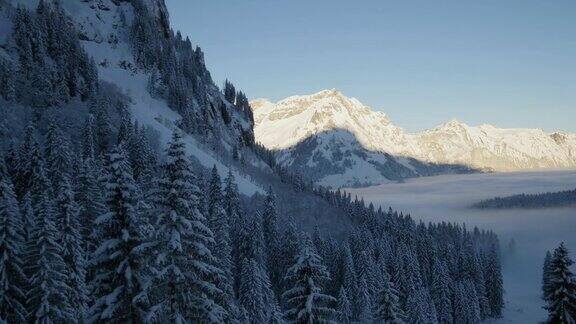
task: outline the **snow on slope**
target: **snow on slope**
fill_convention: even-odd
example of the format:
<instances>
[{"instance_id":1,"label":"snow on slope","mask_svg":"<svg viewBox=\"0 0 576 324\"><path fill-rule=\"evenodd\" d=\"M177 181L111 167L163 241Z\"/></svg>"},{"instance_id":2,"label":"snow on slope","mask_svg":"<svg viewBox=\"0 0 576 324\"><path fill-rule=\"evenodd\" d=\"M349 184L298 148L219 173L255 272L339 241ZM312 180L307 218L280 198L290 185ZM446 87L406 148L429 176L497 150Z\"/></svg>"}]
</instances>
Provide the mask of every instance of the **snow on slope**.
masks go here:
<instances>
[{"instance_id":1,"label":"snow on slope","mask_svg":"<svg viewBox=\"0 0 576 324\"><path fill-rule=\"evenodd\" d=\"M270 149L277 150L280 161L285 165L294 167L303 173L303 165L314 166L320 156L331 162L324 161L325 167L331 166L333 170L315 179L320 183L335 186L369 183L382 183L394 177L394 172L401 172L397 178L448 172L454 172L452 167L438 169L438 165L457 166L488 170L503 171L543 168L576 168L576 134L548 133L538 129L501 129L488 125L472 127L455 120L446 123L431 130L418 133L408 133L393 124L384 113L374 111L353 98L348 98L335 89L321 91L311 95L289 97L276 103L263 99L251 101L256 120L255 135L257 140ZM334 152L347 147L349 159L344 166L337 157L330 157ZM374 164L375 160L386 161L395 167L383 173L382 168ZM340 135L345 132L355 136L347 138Z\"/></svg>"},{"instance_id":2,"label":"snow on slope","mask_svg":"<svg viewBox=\"0 0 576 324\"><path fill-rule=\"evenodd\" d=\"M131 108L134 117L142 125L148 125L157 131L160 135L160 143L165 144L169 141L176 121L182 117L176 112L168 107L165 101L152 98L147 90L148 74L136 69L130 45L125 40L128 31L121 27L121 11L129 26L132 15L132 8L129 2L115 2L111 0L96 0L94 1L62 1L61 4L73 21L83 40L82 44L88 53L92 55L98 66L100 79L116 85L133 100ZM205 149L191 136L184 137L188 154L194 156L204 167L211 168L216 165L222 178L227 175L228 167L221 163L215 155ZM257 192L264 193L262 188L237 171L233 171L238 183L239 190L246 195L252 195ZM167 14L163 2L156 0L148 0L144 2L151 8L151 12ZM38 0L15 0L13 4L22 3L34 9L37 4Z\"/></svg>"}]
</instances>

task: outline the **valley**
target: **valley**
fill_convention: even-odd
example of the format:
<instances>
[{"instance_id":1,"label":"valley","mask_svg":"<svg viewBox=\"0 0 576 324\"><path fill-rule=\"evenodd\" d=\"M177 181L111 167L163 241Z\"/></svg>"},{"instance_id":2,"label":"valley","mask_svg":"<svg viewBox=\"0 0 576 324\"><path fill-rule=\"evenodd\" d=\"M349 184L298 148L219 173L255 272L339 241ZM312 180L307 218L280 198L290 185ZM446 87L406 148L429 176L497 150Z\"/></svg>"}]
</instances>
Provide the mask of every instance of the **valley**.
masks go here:
<instances>
[{"instance_id":1,"label":"valley","mask_svg":"<svg viewBox=\"0 0 576 324\"><path fill-rule=\"evenodd\" d=\"M465 225L469 230L476 226L482 229L494 229L499 237L502 248L504 285L506 306L503 317L500 321L506 323L532 323L546 319L546 311L542 308L544 304L540 297L541 291L542 264L546 251L555 248L562 240L569 246L576 246L576 208L550 208L534 210L515 209L511 210L480 210L468 208L471 203L497 195L504 196L521 192L532 193L567 190L572 188L576 182L576 171L550 171L460 175L447 175L407 180L403 183L393 183L358 189L347 189L350 193L384 208L392 207L407 212L417 221L430 222L452 222ZM509 243L513 238L516 243L516 251L510 251Z\"/></svg>"}]
</instances>

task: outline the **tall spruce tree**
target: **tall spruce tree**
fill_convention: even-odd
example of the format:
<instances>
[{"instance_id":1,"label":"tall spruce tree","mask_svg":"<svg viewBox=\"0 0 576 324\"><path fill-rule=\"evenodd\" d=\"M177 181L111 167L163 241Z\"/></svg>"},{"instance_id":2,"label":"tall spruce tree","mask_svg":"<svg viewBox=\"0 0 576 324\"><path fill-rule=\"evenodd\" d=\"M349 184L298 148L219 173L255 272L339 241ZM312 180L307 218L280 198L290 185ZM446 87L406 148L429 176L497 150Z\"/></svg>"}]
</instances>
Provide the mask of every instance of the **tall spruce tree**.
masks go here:
<instances>
[{"instance_id":1,"label":"tall spruce tree","mask_svg":"<svg viewBox=\"0 0 576 324\"><path fill-rule=\"evenodd\" d=\"M352 306L347 296L346 290L343 286L340 288L339 295L337 301L338 302L337 307L337 309L336 309L338 313L337 318L340 323L349 323L352 317Z\"/></svg>"},{"instance_id":2,"label":"tall spruce tree","mask_svg":"<svg viewBox=\"0 0 576 324\"><path fill-rule=\"evenodd\" d=\"M452 295L450 288L451 279L444 262L437 259L433 265L431 294L437 313L439 323L453 323Z\"/></svg>"},{"instance_id":3,"label":"tall spruce tree","mask_svg":"<svg viewBox=\"0 0 576 324\"><path fill-rule=\"evenodd\" d=\"M90 262L94 275L91 284L95 301L88 311L88 319L92 321L105 321L112 320L133 323L143 321L144 315L141 303L146 296L142 296L143 288L146 283L144 275L143 244L145 243L142 230L145 219L136 213L136 189L125 151L121 142L109 153L107 164L106 199L109 211L95 219L95 225L103 229L99 243Z\"/></svg>"},{"instance_id":4,"label":"tall spruce tree","mask_svg":"<svg viewBox=\"0 0 576 324\"><path fill-rule=\"evenodd\" d=\"M185 153L185 145L179 132L175 130L167 150L167 159L159 184L159 189L156 197L157 213L158 217L154 242L155 258L152 271L153 281L149 289L152 303L147 319L162 322L170 321L177 322L206 322L213 323L224 321L227 315L225 309L215 301L221 300L224 292L213 283L216 278L223 275L222 271L215 266L215 259L208 247L214 243L213 232L207 227L205 217L199 212L200 192Z\"/></svg>"},{"instance_id":5,"label":"tall spruce tree","mask_svg":"<svg viewBox=\"0 0 576 324\"><path fill-rule=\"evenodd\" d=\"M26 293L28 285L28 279L24 272L23 265L24 245L23 224L21 217L17 200L10 180L5 175L0 178L0 321L5 321L8 323L23 323L27 321L26 302Z\"/></svg>"},{"instance_id":6,"label":"tall spruce tree","mask_svg":"<svg viewBox=\"0 0 576 324\"><path fill-rule=\"evenodd\" d=\"M270 186L265 200L262 215L262 226L266 257L267 257L266 264L268 270L270 274L270 277L273 289L277 297L280 298L282 289L282 279L279 267L280 263L280 250L278 224L276 205L276 199L271 187Z\"/></svg>"},{"instance_id":7,"label":"tall spruce tree","mask_svg":"<svg viewBox=\"0 0 576 324\"><path fill-rule=\"evenodd\" d=\"M486 296L490 309L489 315L496 318L501 317L504 306L503 294L504 292L499 249L497 243L491 245L485 264L485 268L484 273L487 275L485 276Z\"/></svg>"},{"instance_id":8,"label":"tall spruce tree","mask_svg":"<svg viewBox=\"0 0 576 324\"><path fill-rule=\"evenodd\" d=\"M570 269L573 263L569 255L569 253L563 242L554 250L550 264L551 273L550 274L550 287L551 291L546 308L549 313L546 323L562 323L571 324L576 323L576 281L573 273Z\"/></svg>"},{"instance_id":9,"label":"tall spruce tree","mask_svg":"<svg viewBox=\"0 0 576 324\"><path fill-rule=\"evenodd\" d=\"M224 207L224 199L221 186L221 180L215 165L214 165L208 185L208 189L206 192L206 204L208 225L214 234L214 243L209 245L213 252L219 267L223 273L216 281L216 286L223 291L223 300L219 301L226 310L230 311L233 294L232 259L230 236L230 228L227 216Z\"/></svg>"},{"instance_id":10,"label":"tall spruce tree","mask_svg":"<svg viewBox=\"0 0 576 324\"><path fill-rule=\"evenodd\" d=\"M542 285L542 298L547 301L553 292L551 289L551 275L552 271L551 267L552 255L549 250L548 252L547 250L545 257L543 266Z\"/></svg>"},{"instance_id":11,"label":"tall spruce tree","mask_svg":"<svg viewBox=\"0 0 576 324\"><path fill-rule=\"evenodd\" d=\"M330 275L327 271L320 258L316 253L314 246L310 238L306 237L305 241L299 253L295 259L294 265L288 269L286 277L287 281L291 284L289 289L285 291L283 296L287 300L288 308L285 313L286 318L297 323L328 323L333 322L336 318L336 312L330 305L336 301L333 297L322 293L323 285L330 280Z\"/></svg>"},{"instance_id":12,"label":"tall spruce tree","mask_svg":"<svg viewBox=\"0 0 576 324\"><path fill-rule=\"evenodd\" d=\"M80 162L80 171L77 179L78 185L75 199L80 206L79 221L81 225L81 232L83 245L82 248L85 254L85 260L89 260L91 254L95 251L97 244L101 239L101 235L104 229L95 225L96 219L107 212L106 198L103 192L104 188L99 178L103 170L96 160L91 158L86 158Z\"/></svg>"},{"instance_id":13,"label":"tall spruce tree","mask_svg":"<svg viewBox=\"0 0 576 324\"><path fill-rule=\"evenodd\" d=\"M382 268L383 275L382 286L377 297L374 318L378 321L385 323L396 324L404 323L405 315L400 307L398 293L386 270Z\"/></svg>"},{"instance_id":14,"label":"tall spruce tree","mask_svg":"<svg viewBox=\"0 0 576 324\"><path fill-rule=\"evenodd\" d=\"M66 175L71 169L72 163L72 159L70 155L70 150L68 142L61 130L56 126L54 122L51 122L47 130L45 143L44 154L47 172L51 182L55 188L58 188Z\"/></svg>"},{"instance_id":15,"label":"tall spruce tree","mask_svg":"<svg viewBox=\"0 0 576 324\"><path fill-rule=\"evenodd\" d=\"M260 267L256 260L244 258L242 265L240 287L238 297L239 304L240 304L246 313L245 316L255 323L264 323L265 321L267 312L265 298L263 290L263 283L259 274L260 272Z\"/></svg>"},{"instance_id":16,"label":"tall spruce tree","mask_svg":"<svg viewBox=\"0 0 576 324\"><path fill-rule=\"evenodd\" d=\"M75 322L76 318L69 297L71 293L71 288L68 284L68 276L65 263L61 255L62 247L57 240L61 231L56 227L55 212L51 199L45 194L38 197L36 220L31 235L31 245L26 257L26 262L30 276L30 288L28 295L27 305L31 320L37 323Z\"/></svg>"},{"instance_id":17,"label":"tall spruce tree","mask_svg":"<svg viewBox=\"0 0 576 324\"><path fill-rule=\"evenodd\" d=\"M83 239L81 233L81 227L79 219L80 209L74 198L74 193L71 184L65 175L59 187L60 192L56 204L57 225L60 229L58 240L61 250L60 254L64 260L67 279L66 283L70 288L68 298L70 305L74 311L74 317L76 321L80 321L84 319L85 312L87 305L86 270L86 256L83 247Z\"/></svg>"}]
</instances>

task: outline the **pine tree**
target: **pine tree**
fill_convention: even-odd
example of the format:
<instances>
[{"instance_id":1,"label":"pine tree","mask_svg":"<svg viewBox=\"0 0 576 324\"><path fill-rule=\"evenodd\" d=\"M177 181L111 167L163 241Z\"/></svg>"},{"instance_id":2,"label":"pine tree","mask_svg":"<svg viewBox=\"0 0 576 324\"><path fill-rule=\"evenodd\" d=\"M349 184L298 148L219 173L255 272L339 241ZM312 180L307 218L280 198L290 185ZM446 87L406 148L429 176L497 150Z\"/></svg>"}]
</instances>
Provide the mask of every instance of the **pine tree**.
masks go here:
<instances>
[{"instance_id":1,"label":"pine tree","mask_svg":"<svg viewBox=\"0 0 576 324\"><path fill-rule=\"evenodd\" d=\"M103 186L99 180L102 169L93 158L86 158L80 162L80 171L78 175L78 187L75 199L78 203L80 207L79 221L81 225L81 233L83 245L82 248L85 254L84 260L89 260L91 254L95 251L97 243L100 241L102 228L95 226L96 219L107 212L107 208L105 198L103 192Z\"/></svg>"},{"instance_id":2,"label":"pine tree","mask_svg":"<svg viewBox=\"0 0 576 324\"><path fill-rule=\"evenodd\" d=\"M206 226L206 220L199 210L199 189L185 153L185 145L178 131L175 131L167 150L167 159L159 185L159 190L156 196L158 211L157 229L154 241L155 259L152 270L153 280L150 292L152 305L147 320L183 322L217 322L224 321L227 312L216 301L221 300L223 292L213 284L213 280L224 273L214 266L215 258L207 247L214 242L212 231Z\"/></svg>"},{"instance_id":3,"label":"pine tree","mask_svg":"<svg viewBox=\"0 0 576 324\"><path fill-rule=\"evenodd\" d=\"M23 227L17 201L15 195L12 185L7 178L0 178L0 321L26 323L27 315L25 305L28 280L23 270L24 239L23 234Z\"/></svg>"},{"instance_id":4,"label":"pine tree","mask_svg":"<svg viewBox=\"0 0 576 324\"><path fill-rule=\"evenodd\" d=\"M229 102L233 104L235 103L236 91L232 83L227 80L225 80L224 87L224 91L223 89L225 99Z\"/></svg>"},{"instance_id":5,"label":"pine tree","mask_svg":"<svg viewBox=\"0 0 576 324\"><path fill-rule=\"evenodd\" d=\"M498 318L502 316L502 311L504 306L503 295L503 282L501 269L500 256L497 244L492 244L489 251L485 266L485 273L487 274L485 278L486 282L486 295L490 309L490 316Z\"/></svg>"},{"instance_id":6,"label":"pine tree","mask_svg":"<svg viewBox=\"0 0 576 324\"><path fill-rule=\"evenodd\" d=\"M95 127L96 127L95 122L95 118L93 114L89 114L85 121L84 126L82 130L81 151L82 152L81 156L83 160L91 160L93 161L96 157L96 152L97 146L96 141L97 135Z\"/></svg>"},{"instance_id":7,"label":"pine tree","mask_svg":"<svg viewBox=\"0 0 576 324\"><path fill-rule=\"evenodd\" d=\"M46 168L48 171L48 175L52 184L57 188L64 179L65 173L66 172L71 169L72 161L69 153L70 151L68 143L60 129L52 122L49 126L46 136L44 155L46 163Z\"/></svg>"},{"instance_id":8,"label":"pine tree","mask_svg":"<svg viewBox=\"0 0 576 324\"><path fill-rule=\"evenodd\" d=\"M434 302L438 317L439 323L453 323L452 312L453 314L451 298L450 283L451 279L447 269L443 262L437 259L433 266L431 292L431 296Z\"/></svg>"},{"instance_id":9,"label":"pine tree","mask_svg":"<svg viewBox=\"0 0 576 324\"><path fill-rule=\"evenodd\" d=\"M230 304L233 296L232 258L230 236L230 229L228 219L224 207L224 199L221 187L221 181L216 166L214 165L208 187L206 201L207 199L207 214L208 224L214 235L214 244L209 245L218 263L218 267L223 271L223 275L216 281L216 286L224 292L224 300L219 301L228 312L231 306Z\"/></svg>"},{"instance_id":10,"label":"pine tree","mask_svg":"<svg viewBox=\"0 0 576 324\"><path fill-rule=\"evenodd\" d=\"M469 310L468 299L465 293L464 287L461 282L456 282L453 287L454 293L453 312L454 310L453 317L454 323L469 323Z\"/></svg>"},{"instance_id":11,"label":"pine tree","mask_svg":"<svg viewBox=\"0 0 576 324\"><path fill-rule=\"evenodd\" d=\"M287 281L286 275L285 275L293 264L294 261L300 252L301 248L301 239L294 223L290 221L287 226L287 227L282 236L281 240L282 244L280 248L280 254L282 257L282 261L278 267L280 273L284 274L284 277L282 281L282 286L283 292L291 288L291 283ZM283 309L287 308L287 303L286 299L282 296L280 300Z\"/></svg>"},{"instance_id":12,"label":"pine tree","mask_svg":"<svg viewBox=\"0 0 576 324\"><path fill-rule=\"evenodd\" d=\"M346 290L343 286L340 288L339 295L337 301L338 302L337 306L337 310L338 314L337 318L340 323L349 323L352 317L352 307L349 300L347 296Z\"/></svg>"},{"instance_id":13,"label":"pine tree","mask_svg":"<svg viewBox=\"0 0 576 324\"><path fill-rule=\"evenodd\" d=\"M573 262L569 256L568 251L563 242L554 250L550 264L551 273L550 274L550 288L551 293L548 299L548 303L546 307L549 313L546 323L562 323L571 324L576 323L576 280L570 268Z\"/></svg>"},{"instance_id":14,"label":"pine tree","mask_svg":"<svg viewBox=\"0 0 576 324\"><path fill-rule=\"evenodd\" d=\"M372 301L367 282L365 276L362 274L358 281L358 293L357 298L356 312L357 318L360 322L367 323L372 321Z\"/></svg>"},{"instance_id":15,"label":"pine tree","mask_svg":"<svg viewBox=\"0 0 576 324\"><path fill-rule=\"evenodd\" d=\"M43 188L40 186L43 184L45 173L44 166L44 162L40 146L36 137L36 130L33 125L29 125L26 130L24 140L19 149L19 165L17 171L17 180L14 184L18 198L22 198L28 191L31 195L31 196L34 205L35 204L39 195L43 194Z\"/></svg>"},{"instance_id":16,"label":"pine tree","mask_svg":"<svg viewBox=\"0 0 576 324\"><path fill-rule=\"evenodd\" d=\"M83 249L83 241L79 219L80 209L74 198L74 193L71 184L65 176L60 185L60 192L57 201L57 211L58 219L57 224L61 231L58 242L62 249L60 253L64 261L67 278L66 284L70 287L68 299L72 308L75 313L74 317L76 321L81 321L84 317L87 304L86 273L86 266L85 253Z\"/></svg>"},{"instance_id":17,"label":"pine tree","mask_svg":"<svg viewBox=\"0 0 576 324\"><path fill-rule=\"evenodd\" d=\"M282 288L282 280L280 270L278 267L280 264L279 245L279 234L277 220L276 199L271 187L270 187L266 196L262 216L262 222L263 235L267 259L266 264L269 271L274 292L275 292L277 297L280 297Z\"/></svg>"},{"instance_id":18,"label":"pine tree","mask_svg":"<svg viewBox=\"0 0 576 324\"><path fill-rule=\"evenodd\" d=\"M36 217L32 205L32 200L30 194L26 194L22 200L20 208L22 217L23 227L24 249L23 247L24 256L29 251L32 244L32 232L35 226L35 221Z\"/></svg>"},{"instance_id":19,"label":"pine tree","mask_svg":"<svg viewBox=\"0 0 576 324\"><path fill-rule=\"evenodd\" d=\"M238 189L234 176L231 170L229 169L227 177L225 180L224 197L224 206L229 223L230 229L230 236L232 251L232 259L233 269L232 269L234 288L234 292L237 294L239 290L239 286L240 282L239 278L241 273L243 259L241 257L239 249L241 244L241 236L242 232L245 227L245 222L240 200Z\"/></svg>"},{"instance_id":20,"label":"pine tree","mask_svg":"<svg viewBox=\"0 0 576 324\"><path fill-rule=\"evenodd\" d=\"M50 199L45 194L39 197L35 226L31 234L32 238L31 250L27 256L26 263L29 267L28 271L31 275L27 306L32 319L35 323L70 322L75 322L74 310L69 299L71 288L67 283L68 278L64 261L61 255L62 248L57 241L60 232L57 228L55 222L55 212Z\"/></svg>"},{"instance_id":21,"label":"pine tree","mask_svg":"<svg viewBox=\"0 0 576 324\"><path fill-rule=\"evenodd\" d=\"M551 265L552 256L549 250L548 252L547 250L543 266L542 287L543 294L542 295L544 300L548 300L552 293L551 289L551 285L550 278L552 272Z\"/></svg>"},{"instance_id":22,"label":"pine tree","mask_svg":"<svg viewBox=\"0 0 576 324\"><path fill-rule=\"evenodd\" d=\"M356 315L358 311L356 311L358 303L359 298L358 285L357 277L351 252L349 244L347 242L343 244L342 263L343 287L347 290L347 295L352 306L353 314Z\"/></svg>"},{"instance_id":23,"label":"pine tree","mask_svg":"<svg viewBox=\"0 0 576 324\"><path fill-rule=\"evenodd\" d=\"M287 300L288 308L285 313L286 318L297 323L332 323L336 317L336 311L330 307L330 304L336 301L333 297L322 293L322 288L323 284L330 280L330 275L327 271L320 258L316 253L311 239L307 237L301 250L296 258L293 266L289 268L286 277L287 281L291 283L291 287L284 293L283 297Z\"/></svg>"},{"instance_id":24,"label":"pine tree","mask_svg":"<svg viewBox=\"0 0 576 324\"><path fill-rule=\"evenodd\" d=\"M382 287L377 297L375 313L375 319L384 323L397 324L403 323L404 315L400 307L398 293L386 270L382 268L383 274Z\"/></svg>"},{"instance_id":25,"label":"pine tree","mask_svg":"<svg viewBox=\"0 0 576 324\"><path fill-rule=\"evenodd\" d=\"M238 297L239 303L245 311L248 318L255 323L265 323L266 311L265 297L263 292L261 279L259 275L260 271L260 268L256 260L250 259L244 259L242 263L240 286Z\"/></svg>"},{"instance_id":26,"label":"pine tree","mask_svg":"<svg viewBox=\"0 0 576 324\"><path fill-rule=\"evenodd\" d=\"M118 321L131 322L140 322L143 318L143 312L140 304L145 297L142 294L145 281L143 274L144 269L143 250L144 239L142 229L145 219L136 213L135 204L136 189L124 148L119 144L109 153L107 169L108 177L106 185L106 198L109 212L99 216L95 221L94 225L104 229L99 244L94 253L90 264L95 274L91 284L94 289L93 294L95 301L88 313L89 321L105 321L113 318Z\"/></svg>"}]
</instances>

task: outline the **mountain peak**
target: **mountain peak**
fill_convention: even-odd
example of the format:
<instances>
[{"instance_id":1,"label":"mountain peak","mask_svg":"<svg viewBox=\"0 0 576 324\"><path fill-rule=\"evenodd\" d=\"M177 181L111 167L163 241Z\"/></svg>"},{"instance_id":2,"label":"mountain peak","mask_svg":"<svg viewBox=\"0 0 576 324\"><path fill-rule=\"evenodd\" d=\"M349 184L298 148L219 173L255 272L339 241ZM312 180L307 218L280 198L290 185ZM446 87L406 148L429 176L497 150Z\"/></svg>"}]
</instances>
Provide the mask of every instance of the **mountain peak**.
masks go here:
<instances>
[{"instance_id":1,"label":"mountain peak","mask_svg":"<svg viewBox=\"0 0 576 324\"><path fill-rule=\"evenodd\" d=\"M442 124L435 128L434 130L440 130L444 131L449 130L461 130L469 128L469 126L463 122L462 122L455 118L453 118L449 120L449 121Z\"/></svg>"}]
</instances>

